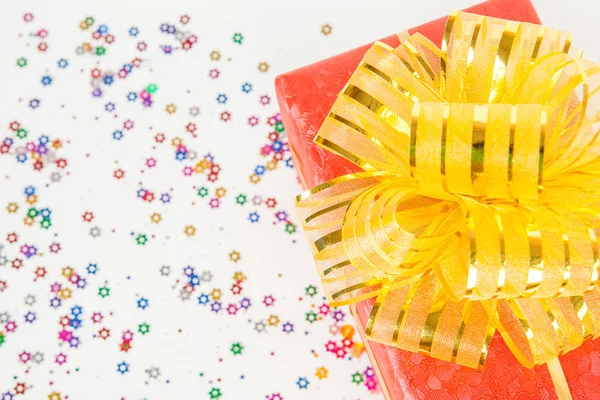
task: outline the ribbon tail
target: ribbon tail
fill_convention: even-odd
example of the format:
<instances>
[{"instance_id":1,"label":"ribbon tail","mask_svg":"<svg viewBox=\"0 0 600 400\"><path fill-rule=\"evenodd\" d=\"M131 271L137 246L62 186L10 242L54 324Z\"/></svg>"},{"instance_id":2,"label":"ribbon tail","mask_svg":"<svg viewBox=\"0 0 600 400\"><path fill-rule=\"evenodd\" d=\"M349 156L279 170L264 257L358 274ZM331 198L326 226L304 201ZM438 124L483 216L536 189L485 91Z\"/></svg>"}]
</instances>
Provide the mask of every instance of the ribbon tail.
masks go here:
<instances>
[{"instance_id":1,"label":"ribbon tail","mask_svg":"<svg viewBox=\"0 0 600 400\"><path fill-rule=\"evenodd\" d=\"M371 365L379 383L385 400L392 400L388 387L384 380L382 372L375 356L372 347L372 343L376 343L369 341L365 334L364 329L358 329L361 339L365 346L365 348L371 362ZM356 304L350 304L349 307L351 313L353 317L354 321L361 321L358 313Z\"/></svg>"},{"instance_id":2,"label":"ribbon tail","mask_svg":"<svg viewBox=\"0 0 600 400\"><path fill-rule=\"evenodd\" d=\"M547 362L547 366L551 376L557 395L559 400L572 400L572 396L569 389L565 376L558 358L553 358Z\"/></svg>"}]
</instances>

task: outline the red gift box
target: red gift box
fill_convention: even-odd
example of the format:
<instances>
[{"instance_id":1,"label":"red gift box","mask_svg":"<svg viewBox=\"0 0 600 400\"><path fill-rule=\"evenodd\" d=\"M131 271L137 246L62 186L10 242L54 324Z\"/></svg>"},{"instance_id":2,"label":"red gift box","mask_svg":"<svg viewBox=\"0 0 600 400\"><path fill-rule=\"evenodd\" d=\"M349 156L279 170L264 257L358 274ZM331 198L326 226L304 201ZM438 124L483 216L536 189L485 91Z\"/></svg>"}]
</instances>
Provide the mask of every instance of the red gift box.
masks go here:
<instances>
[{"instance_id":1,"label":"red gift box","mask_svg":"<svg viewBox=\"0 0 600 400\"><path fill-rule=\"evenodd\" d=\"M500 336L496 334L491 344L486 364L482 370L476 370L369 341L365 343L386 399L557 399L552 380L546 366L529 369L521 365L512 354ZM279 76L276 81L277 96L292 155L303 186L309 188L345 174L357 172L358 168L354 164L315 145L312 140L329 112L338 94L343 88L371 44L364 46ZM600 399L600 339L584 343L581 347L559 358L574 399ZM465 10L473 13L524 22L541 23L529 0L491 0ZM419 32L440 46L442 39L446 18L441 18L396 35L379 40L393 47L398 46L403 35ZM374 300L370 299L350 307L358 325L365 326Z\"/></svg>"}]
</instances>

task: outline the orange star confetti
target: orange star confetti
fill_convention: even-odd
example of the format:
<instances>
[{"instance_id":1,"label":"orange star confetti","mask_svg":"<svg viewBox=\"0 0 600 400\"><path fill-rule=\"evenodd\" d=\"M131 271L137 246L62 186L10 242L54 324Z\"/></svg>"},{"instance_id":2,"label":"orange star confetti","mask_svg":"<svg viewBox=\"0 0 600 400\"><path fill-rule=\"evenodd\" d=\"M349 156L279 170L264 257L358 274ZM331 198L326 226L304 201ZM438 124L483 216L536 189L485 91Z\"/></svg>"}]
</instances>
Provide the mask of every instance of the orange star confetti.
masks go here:
<instances>
[{"instance_id":1,"label":"orange star confetti","mask_svg":"<svg viewBox=\"0 0 600 400\"><path fill-rule=\"evenodd\" d=\"M344 338L346 338L350 339L353 337L355 330L353 329L355 328L350 325L345 325L341 327L340 332Z\"/></svg>"},{"instance_id":2,"label":"orange star confetti","mask_svg":"<svg viewBox=\"0 0 600 400\"><path fill-rule=\"evenodd\" d=\"M324 367L318 367L316 371L315 376L321 380L327 378L328 374L328 370Z\"/></svg>"},{"instance_id":3,"label":"orange star confetti","mask_svg":"<svg viewBox=\"0 0 600 400\"><path fill-rule=\"evenodd\" d=\"M365 348L364 344L360 342L357 342L353 344L352 349L352 353L354 357L359 357L364 353L365 349Z\"/></svg>"}]
</instances>

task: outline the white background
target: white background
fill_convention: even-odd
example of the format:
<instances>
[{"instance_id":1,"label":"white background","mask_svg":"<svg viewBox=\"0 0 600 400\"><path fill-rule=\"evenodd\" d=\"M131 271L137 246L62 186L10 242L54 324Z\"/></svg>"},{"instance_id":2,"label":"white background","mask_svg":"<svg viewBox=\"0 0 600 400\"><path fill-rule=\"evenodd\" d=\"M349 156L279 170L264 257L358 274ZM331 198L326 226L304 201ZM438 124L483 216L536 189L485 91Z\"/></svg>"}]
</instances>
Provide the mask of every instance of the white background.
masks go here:
<instances>
[{"instance_id":1,"label":"white background","mask_svg":"<svg viewBox=\"0 0 600 400\"><path fill-rule=\"evenodd\" d=\"M255 186L247 180L255 166L263 162L258 153L270 130L265 119L277 112L273 83L276 75L475 4L470 0L384 1L159 1L155 0L47 1L1 0L0 9L0 139L9 134L8 123L17 119L26 125L33 138L45 133L71 142L59 153L69 160L69 176L48 188L50 167L39 173L0 154L0 244L9 232L18 232L21 242L45 246L56 236L63 246L61 253L28 260L19 272L0 265L0 280L8 281L8 289L0 293L0 313L7 311L20 326L0 349L0 395L21 381L28 384L25 399L45 399L54 389L70 399L207 399L211 387L221 387L224 399L261 399L279 391L285 399L376 399L379 395L351 383L351 374L369 365L365 355L359 360L339 360L324 351L331 319L308 325L303 316L319 298L299 300L308 284L319 285L302 232L289 237L281 225L273 226L273 211L261 206L237 206L233 198L239 193L275 198L296 224L291 198L300 190L293 171L281 166ZM574 45L585 50L586 58L600 61L598 17L600 7L595 0L533 0L544 24L574 33ZM181 302L176 279L182 279L182 268L187 265L213 272L214 280L199 287L200 292L230 288L233 271L245 272L244 293L255 304L240 316L215 315L192 300ZM153 147L152 134L163 131L168 139L178 136L201 155L211 151L223 169L216 187L222 186L229 190L220 209L212 210L192 189L206 182L204 177L184 178L169 143ZM49 284L61 280L60 269L68 264L84 277L87 263L97 262L101 270L89 278L87 289L79 291L58 310L49 308ZM141 69L109 89L101 100L90 97L89 72L99 60L101 69L116 67L138 55L147 60ZM78 29L79 22L88 15L109 26L116 39L105 58L75 55L75 48L91 35ZM157 45L175 42L159 33L160 22L176 23L183 13L192 18L185 28L200 38L193 50L164 57ZM23 225L23 188L31 184L39 189L39 205L53 208L53 227L49 232ZM77 350L57 345L58 319L76 304L83 306L85 326L77 332L83 342ZM126 92L139 90L152 81L159 86L154 107L147 109L125 101ZM273 313L295 324L296 333L285 335L279 326L259 335L252 326ZM151 325L151 333L143 337L137 333L130 353L119 353L119 335L145 321ZM172 204L143 203L135 193L141 186L160 193L173 188ZM107 342L92 337L99 327L89 320L92 311L113 312L103 323L113 335ZM49 50L43 54L34 50L38 40L27 36L41 27L49 30ZM121 143L112 140L110 133L129 117L137 124ZM20 364L18 353L43 351L47 360L40 365ZM157 236L144 247L136 246L129 232L143 232ZM49 270L47 279L33 283L33 270L41 264ZM183 129L190 120L199 125L198 138L192 139ZM236 341L245 345L244 355L234 358L228 348ZM145 158L157 157L158 167L140 174ZM96 291L107 280L112 296L101 300ZM125 180L117 182L112 176L117 164L128 172ZM165 219L159 226L149 224L149 214L160 211ZM327 367L330 377L320 382L314 375L316 367ZM30 308L39 318L33 325L25 324L22 317ZM259 302L270 293L278 300L275 307L267 308ZM160 379L148 381L146 368L160 367ZM260 224L250 224L246 216L255 209L262 215ZM69 356L62 368L53 363L54 356L62 351ZM230 124L219 121L219 113L227 108L234 115ZM135 307L139 296L149 298L151 306L143 311ZM81 215L90 209L97 217L91 225L82 222ZM4 207L13 200L21 206L18 214L8 214ZM115 370L121 360L130 363L130 371L122 376ZM249 96L241 94L240 85L248 80L255 88ZM234 265L227 257L231 250L241 251L242 260ZM39 78L48 72L54 80L51 86L43 89ZM236 46L230 39L234 32L244 33L243 46ZM264 108L257 103L259 94L271 95L271 104ZM258 115L262 124L252 129L245 121L251 115ZM185 237L183 227L192 223L198 230L194 237ZM222 71L219 80L210 80L206 74L215 66ZM201 116L192 119L186 111L195 104L201 108ZM167 103L176 103L179 112L171 116L163 111ZM34 97L41 99L41 108L31 111L26 105ZM255 67L263 60L271 65L267 74L260 74ZM230 97L226 106L218 105L214 98L222 92ZM306 375L310 388L299 391L296 380ZM27 294L34 294L38 301L31 308L22 301ZM220 50L223 59L215 63L208 58L211 50ZM67 70L57 70L56 61L63 57L70 61ZM167 278L159 275L161 265L170 265L173 273ZM117 105L116 113L106 113L102 108L110 100ZM24 55L30 64L20 71L14 63ZM22 14L30 11L36 17L31 24L23 24ZM103 229L99 239L87 234L92 225ZM134 48L141 39L150 47L143 55ZM131 39L127 32L132 25L140 28L140 36ZM330 36L321 35L321 25L328 23L334 30ZM5 245L8 258L15 257L19 247Z\"/></svg>"}]
</instances>

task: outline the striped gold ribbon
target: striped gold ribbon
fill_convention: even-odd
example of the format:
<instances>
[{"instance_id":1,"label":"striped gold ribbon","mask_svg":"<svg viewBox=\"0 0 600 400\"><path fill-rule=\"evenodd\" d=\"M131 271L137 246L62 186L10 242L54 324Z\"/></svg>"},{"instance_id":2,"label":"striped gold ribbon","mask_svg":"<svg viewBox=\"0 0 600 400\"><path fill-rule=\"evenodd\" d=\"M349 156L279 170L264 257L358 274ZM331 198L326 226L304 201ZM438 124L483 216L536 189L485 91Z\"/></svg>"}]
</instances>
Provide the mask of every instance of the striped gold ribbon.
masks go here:
<instances>
[{"instance_id":1,"label":"striped gold ribbon","mask_svg":"<svg viewBox=\"0 0 600 400\"><path fill-rule=\"evenodd\" d=\"M314 142L360 166L364 172L343 176L302 193L295 200L329 299L337 305L354 303L370 297L377 298L364 333L369 339L475 368L484 364L491 335L498 329L517 358L528 367L548 362L552 360L600 333L600 290L597 285L600 262L597 237L600 233L600 112L600 66L581 58L581 52L571 49L571 35L541 26L498 19L460 12L449 17L441 49L419 34L405 38L397 49L376 42L342 90Z\"/></svg>"}]
</instances>

